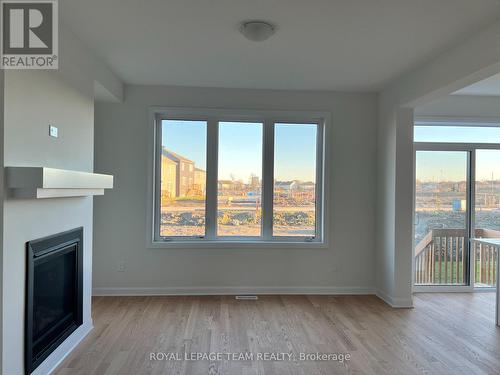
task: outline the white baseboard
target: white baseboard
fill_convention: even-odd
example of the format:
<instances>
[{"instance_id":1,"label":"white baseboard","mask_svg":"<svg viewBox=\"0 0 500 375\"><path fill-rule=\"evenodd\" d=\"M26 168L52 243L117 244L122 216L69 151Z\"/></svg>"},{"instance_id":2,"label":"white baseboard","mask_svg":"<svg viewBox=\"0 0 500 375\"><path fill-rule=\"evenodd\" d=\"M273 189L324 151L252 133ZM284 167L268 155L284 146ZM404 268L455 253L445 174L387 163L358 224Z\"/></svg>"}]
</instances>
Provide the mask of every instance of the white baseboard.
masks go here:
<instances>
[{"instance_id":1,"label":"white baseboard","mask_svg":"<svg viewBox=\"0 0 500 375\"><path fill-rule=\"evenodd\" d=\"M412 298L407 299L403 298L395 298L389 295L383 291L381 290L376 290L375 294L378 297L388 304L390 306L394 308L413 308L413 303Z\"/></svg>"},{"instance_id":2,"label":"white baseboard","mask_svg":"<svg viewBox=\"0 0 500 375\"><path fill-rule=\"evenodd\" d=\"M413 303L412 299L395 298L380 290L370 287L141 287L99 287L93 289L93 296L189 296L212 295L375 295L394 308L413 308Z\"/></svg>"},{"instance_id":3,"label":"white baseboard","mask_svg":"<svg viewBox=\"0 0 500 375\"><path fill-rule=\"evenodd\" d=\"M375 294L375 289L371 287L145 287L141 288L135 287L118 287L116 288L104 287L93 289L93 296L141 296L164 295L168 296L185 295L190 295L194 296L203 295L278 295L310 294L308 295L360 295Z\"/></svg>"},{"instance_id":4,"label":"white baseboard","mask_svg":"<svg viewBox=\"0 0 500 375\"><path fill-rule=\"evenodd\" d=\"M486 287L459 286L446 285L419 285L413 287L413 293L490 293L488 292L494 293L496 290L496 288Z\"/></svg>"},{"instance_id":5,"label":"white baseboard","mask_svg":"<svg viewBox=\"0 0 500 375\"><path fill-rule=\"evenodd\" d=\"M474 288L470 286L460 286L438 285L418 285L413 287L413 293L469 293L474 291Z\"/></svg>"},{"instance_id":6,"label":"white baseboard","mask_svg":"<svg viewBox=\"0 0 500 375\"><path fill-rule=\"evenodd\" d=\"M91 320L90 322L81 326L76 330L60 345L33 371L31 375L45 375L53 373L60 364L74 349L90 332L93 328L93 324Z\"/></svg>"}]
</instances>

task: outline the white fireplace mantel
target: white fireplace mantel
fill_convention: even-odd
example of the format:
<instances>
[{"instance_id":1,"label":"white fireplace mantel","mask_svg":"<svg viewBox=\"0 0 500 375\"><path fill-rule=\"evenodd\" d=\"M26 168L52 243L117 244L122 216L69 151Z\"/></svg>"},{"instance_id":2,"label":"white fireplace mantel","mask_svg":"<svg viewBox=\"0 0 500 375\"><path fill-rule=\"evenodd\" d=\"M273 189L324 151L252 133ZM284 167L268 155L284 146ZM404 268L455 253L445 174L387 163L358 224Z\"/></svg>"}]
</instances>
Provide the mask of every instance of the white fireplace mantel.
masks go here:
<instances>
[{"instance_id":1,"label":"white fireplace mantel","mask_svg":"<svg viewBox=\"0 0 500 375\"><path fill-rule=\"evenodd\" d=\"M6 185L12 198L36 199L47 198L70 197L103 195L105 189L113 189L113 175L108 175L42 167L6 167Z\"/></svg>"}]
</instances>

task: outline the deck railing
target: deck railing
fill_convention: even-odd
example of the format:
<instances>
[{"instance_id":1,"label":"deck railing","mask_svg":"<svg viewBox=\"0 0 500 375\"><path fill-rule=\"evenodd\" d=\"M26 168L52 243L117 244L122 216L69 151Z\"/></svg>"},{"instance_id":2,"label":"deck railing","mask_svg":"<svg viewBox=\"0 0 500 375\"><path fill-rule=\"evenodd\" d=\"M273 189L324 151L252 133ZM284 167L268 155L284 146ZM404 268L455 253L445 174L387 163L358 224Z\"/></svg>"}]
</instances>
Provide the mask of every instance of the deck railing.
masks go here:
<instances>
[{"instance_id":1,"label":"deck railing","mask_svg":"<svg viewBox=\"0 0 500 375\"><path fill-rule=\"evenodd\" d=\"M415 246L415 284L432 284L463 285L467 279L465 263L465 229L433 229ZM471 263L474 267L473 278L476 286L494 287L496 283L496 262L499 252L497 247L473 243L471 250ZM475 238L487 238L500 237L500 231L484 229L475 229Z\"/></svg>"}]
</instances>

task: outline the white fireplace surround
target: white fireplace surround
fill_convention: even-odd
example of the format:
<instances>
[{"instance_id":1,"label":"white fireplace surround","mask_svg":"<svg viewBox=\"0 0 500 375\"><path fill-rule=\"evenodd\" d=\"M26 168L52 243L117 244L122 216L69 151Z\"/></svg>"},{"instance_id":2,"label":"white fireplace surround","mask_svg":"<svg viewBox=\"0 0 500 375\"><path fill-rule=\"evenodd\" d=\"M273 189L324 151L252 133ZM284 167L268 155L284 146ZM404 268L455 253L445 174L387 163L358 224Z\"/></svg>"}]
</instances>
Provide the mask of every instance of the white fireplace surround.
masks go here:
<instances>
[{"instance_id":1,"label":"white fireplace surround","mask_svg":"<svg viewBox=\"0 0 500 375\"><path fill-rule=\"evenodd\" d=\"M10 198L36 199L49 198L103 195L106 189L113 189L113 176L109 175L42 167L6 167L6 174L7 186Z\"/></svg>"}]
</instances>

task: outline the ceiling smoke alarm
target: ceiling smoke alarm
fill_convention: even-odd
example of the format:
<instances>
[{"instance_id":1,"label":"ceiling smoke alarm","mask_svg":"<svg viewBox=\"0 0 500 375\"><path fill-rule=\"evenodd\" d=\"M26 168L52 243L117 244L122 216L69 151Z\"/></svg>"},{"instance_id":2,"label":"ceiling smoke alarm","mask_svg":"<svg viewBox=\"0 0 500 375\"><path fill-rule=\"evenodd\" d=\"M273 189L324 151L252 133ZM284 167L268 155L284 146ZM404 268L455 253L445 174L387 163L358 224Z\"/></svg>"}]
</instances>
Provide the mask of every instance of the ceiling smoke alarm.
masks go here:
<instances>
[{"instance_id":1,"label":"ceiling smoke alarm","mask_svg":"<svg viewBox=\"0 0 500 375\"><path fill-rule=\"evenodd\" d=\"M276 31L276 26L268 22L264 21L256 20L251 21L246 21L241 24L240 28L240 32L249 40L257 42L266 40L273 35Z\"/></svg>"}]
</instances>

